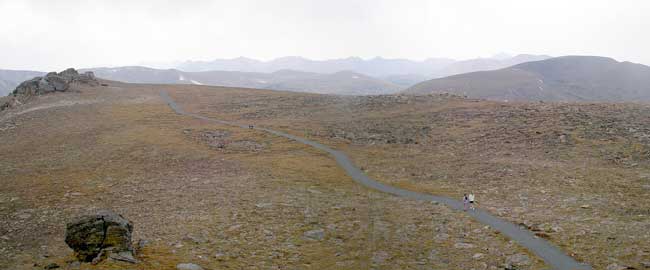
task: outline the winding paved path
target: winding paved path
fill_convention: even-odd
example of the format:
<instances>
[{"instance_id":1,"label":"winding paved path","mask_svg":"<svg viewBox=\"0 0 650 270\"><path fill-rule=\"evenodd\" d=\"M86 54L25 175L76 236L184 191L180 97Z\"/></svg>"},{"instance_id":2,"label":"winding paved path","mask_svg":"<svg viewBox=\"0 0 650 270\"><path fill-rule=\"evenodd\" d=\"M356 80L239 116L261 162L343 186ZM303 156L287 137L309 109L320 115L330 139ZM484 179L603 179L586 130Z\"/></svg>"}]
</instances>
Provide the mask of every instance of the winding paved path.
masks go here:
<instances>
[{"instance_id":1,"label":"winding paved path","mask_svg":"<svg viewBox=\"0 0 650 270\"><path fill-rule=\"evenodd\" d=\"M474 211L467 211L466 213L482 223L486 224L505 235L519 244L525 247L544 260L546 264L558 270L592 269L589 265L579 263L571 257L564 254L560 249L543 239L535 237L530 231L522 229L518 226L494 216L483 210L478 209ZM462 211L463 207L462 202L446 197L437 196L401 189L381 183L370 178L354 165L344 153L330 148L328 146L299 137L270 129L255 127L253 129L264 131L308 145L328 153L334 157L336 161L347 173L356 182L367 187L398 196L420 200L443 203L453 209ZM162 91L161 96L176 113L215 123L245 128L250 128L246 125L241 125L226 121L214 119L183 111L166 92Z\"/></svg>"}]
</instances>

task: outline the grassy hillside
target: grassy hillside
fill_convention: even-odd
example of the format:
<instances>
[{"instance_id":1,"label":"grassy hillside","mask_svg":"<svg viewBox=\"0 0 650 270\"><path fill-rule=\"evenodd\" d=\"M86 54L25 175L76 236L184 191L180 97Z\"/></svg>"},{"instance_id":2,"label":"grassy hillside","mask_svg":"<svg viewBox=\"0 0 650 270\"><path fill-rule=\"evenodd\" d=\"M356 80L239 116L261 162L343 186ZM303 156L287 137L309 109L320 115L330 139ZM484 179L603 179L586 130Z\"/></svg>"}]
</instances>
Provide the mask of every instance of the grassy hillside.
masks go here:
<instances>
[{"instance_id":1,"label":"grassy hillside","mask_svg":"<svg viewBox=\"0 0 650 270\"><path fill-rule=\"evenodd\" d=\"M321 109L332 111L353 98L273 91L185 85L138 85L109 82L107 86L74 89L70 92L39 96L21 106L0 112L0 153L0 269L42 269L53 262L66 269L72 258L72 252L63 242L65 224L74 216L109 207L134 222L134 240L145 239L149 243L137 255L140 261L137 265L108 260L97 265L83 264L81 269L174 269L177 263L192 262L209 269L368 269L372 268L403 269L427 267L438 269L497 267L513 255L528 256L531 264L523 268L537 269L545 267L537 258L490 229L444 206L392 197L361 187L348 178L329 156L306 146L260 132L217 125L175 114L159 96L159 90L165 90L187 110L222 118L273 119L284 122L295 101L310 103L301 119ZM312 239L304 235L311 230L324 230L323 239ZM293 127L298 129L311 127L300 124ZM345 146L334 140L327 143Z\"/></svg>"},{"instance_id":2,"label":"grassy hillside","mask_svg":"<svg viewBox=\"0 0 650 270\"><path fill-rule=\"evenodd\" d=\"M469 73L431 80L420 83L403 92L411 94L436 93L443 92L469 96L475 98L483 98L497 100L547 101L588 101L623 102L650 101L650 67L626 62L618 62L610 58L586 56L567 56L538 61L524 63L500 70Z\"/></svg>"},{"instance_id":3,"label":"grassy hillside","mask_svg":"<svg viewBox=\"0 0 650 270\"><path fill-rule=\"evenodd\" d=\"M460 198L464 192L476 192L479 206L551 241L567 253L600 269L616 264L639 268L650 259L650 253L640 252L650 239L650 233L637 230L650 225L650 217L645 206L650 203L645 195L650 189L650 106L643 104L611 104L506 103L475 100L443 95L422 95L343 97L266 92L221 91L197 92L179 97L179 102L191 111L215 117L279 129L324 143L343 150L372 177L403 188Z\"/></svg>"},{"instance_id":4,"label":"grassy hillside","mask_svg":"<svg viewBox=\"0 0 650 270\"><path fill-rule=\"evenodd\" d=\"M556 244L564 252L601 270L613 264L641 269L650 256L644 249L650 241L649 225L650 155L650 106L643 104L607 104L506 103L475 100L446 95L336 96L275 91L189 85L136 85L111 82L106 86L44 96L0 114L0 152L4 153L0 168L0 266L16 270L55 262L65 266L72 253L62 242L64 223L75 215L101 208L112 208L135 222L135 237L151 241L139 257L143 262L135 267L109 261L87 269L168 269L180 262L196 262L209 269L253 267L362 269L367 268L486 268L502 266L512 255L525 254L532 262L518 269L544 269L538 259L494 231L442 206L406 200L367 190L351 181L327 154L268 134L216 125L174 114L158 95L164 89L187 111L206 116L281 130L318 141L345 152L372 178L403 188L460 198L464 192L475 192L478 206ZM323 240L311 240L303 234L321 228L325 233Z\"/></svg>"}]
</instances>

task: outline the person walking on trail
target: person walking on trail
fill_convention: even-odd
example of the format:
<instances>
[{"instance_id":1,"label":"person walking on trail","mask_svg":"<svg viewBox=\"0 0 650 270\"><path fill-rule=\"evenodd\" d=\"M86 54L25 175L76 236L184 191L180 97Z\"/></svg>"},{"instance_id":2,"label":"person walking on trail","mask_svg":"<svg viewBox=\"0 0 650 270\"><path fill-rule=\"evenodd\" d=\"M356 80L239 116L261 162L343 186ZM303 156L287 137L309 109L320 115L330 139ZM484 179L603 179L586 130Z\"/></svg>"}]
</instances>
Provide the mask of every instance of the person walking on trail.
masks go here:
<instances>
[{"instance_id":1,"label":"person walking on trail","mask_svg":"<svg viewBox=\"0 0 650 270\"><path fill-rule=\"evenodd\" d=\"M468 200L468 195L466 194L464 194L463 199L463 207L464 211L467 211L469 199Z\"/></svg>"},{"instance_id":2,"label":"person walking on trail","mask_svg":"<svg viewBox=\"0 0 650 270\"><path fill-rule=\"evenodd\" d=\"M470 206L471 211L472 210L475 210L475 197L473 193L473 192L469 194L468 198Z\"/></svg>"}]
</instances>

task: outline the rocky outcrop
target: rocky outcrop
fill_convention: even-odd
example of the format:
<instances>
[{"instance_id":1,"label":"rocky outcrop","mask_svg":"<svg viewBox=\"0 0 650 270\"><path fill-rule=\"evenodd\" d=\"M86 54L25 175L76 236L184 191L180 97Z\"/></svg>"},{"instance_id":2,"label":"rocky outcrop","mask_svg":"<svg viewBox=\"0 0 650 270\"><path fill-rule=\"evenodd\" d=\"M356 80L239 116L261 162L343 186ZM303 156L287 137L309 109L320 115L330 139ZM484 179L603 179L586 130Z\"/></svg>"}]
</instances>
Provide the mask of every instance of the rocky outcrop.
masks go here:
<instances>
[{"instance_id":1,"label":"rocky outcrop","mask_svg":"<svg viewBox=\"0 0 650 270\"><path fill-rule=\"evenodd\" d=\"M118 260L135 262L133 255L133 248L131 242L133 227L132 223L121 216L109 210L101 210L95 214L78 217L67 224L65 238L65 242L74 250L76 255L79 260L87 262L97 262L106 256Z\"/></svg>"},{"instance_id":2,"label":"rocky outcrop","mask_svg":"<svg viewBox=\"0 0 650 270\"><path fill-rule=\"evenodd\" d=\"M100 85L92 72L86 72L80 75L74 68L69 68L59 73L51 72L42 77L36 77L26 81L17 86L13 93L14 96L19 95L40 95L52 92L58 92L67 91L74 84L82 84L94 86Z\"/></svg>"},{"instance_id":3,"label":"rocky outcrop","mask_svg":"<svg viewBox=\"0 0 650 270\"><path fill-rule=\"evenodd\" d=\"M35 78L23 82L16 87L12 94L6 97L0 97L0 112L4 110L12 108L29 101L34 96L57 92L62 92L67 91L75 85L95 86L99 86L100 84L93 72L86 72L80 75L74 68L69 68L59 73L51 72L41 77L33 77Z\"/></svg>"}]
</instances>

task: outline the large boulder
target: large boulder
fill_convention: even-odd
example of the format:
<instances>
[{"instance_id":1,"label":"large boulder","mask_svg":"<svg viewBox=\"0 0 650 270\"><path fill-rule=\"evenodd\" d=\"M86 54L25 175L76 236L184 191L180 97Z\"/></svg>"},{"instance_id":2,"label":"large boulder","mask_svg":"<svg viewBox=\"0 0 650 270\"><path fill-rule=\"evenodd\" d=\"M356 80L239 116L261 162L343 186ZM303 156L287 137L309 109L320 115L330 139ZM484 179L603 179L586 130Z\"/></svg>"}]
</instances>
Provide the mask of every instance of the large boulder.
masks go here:
<instances>
[{"instance_id":1,"label":"large boulder","mask_svg":"<svg viewBox=\"0 0 650 270\"><path fill-rule=\"evenodd\" d=\"M77 257L80 261L90 262L97 258L95 261L101 260L104 255L113 257L110 255L115 253L119 257L133 257L133 248L131 242L133 227L132 223L120 215L108 210L101 210L95 214L78 217L67 224L65 238L65 242L74 250Z\"/></svg>"},{"instance_id":2,"label":"large boulder","mask_svg":"<svg viewBox=\"0 0 650 270\"><path fill-rule=\"evenodd\" d=\"M98 80L96 78L93 72L89 71L86 72L77 76L73 78L73 83L79 83L94 86L98 86L99 84Z\"/></svg>"},{"instance_id":3,"label":"large boulder","mask_svg":"<svg viewBox=\"0 0 650 270\"><path fill-rule=\"evenodd\" d=\"M51 74L53 75L48 74L46 77L41 80L42 81L46 81L46 82L49 86L50 91L64 91L68 90L72 81L72 79L71 78L67 78L56 74Z\"/></svg>"},{"instance_id":4,"label":"large boulder","mask_svg":"<svg viewBox=\"0 0 650 270\"><path fill-rule=\"evenodd\" d=\"M80 74L73 68L69 68L59 73L51 72L41 77L37 77L23 82L17 86L7 100L0 99L0 112L4 110L13 108L17 105L27 102L34 96L46 94L54 92L61 92L68 91L74 85L99 86L100 84L93 72L90 71Z\"/></svg>"},{"instance_id":5,"label":"large boulder","mask_svg":"<svg viewBox=\"0 0 650 270\"><path fill-rule=\"evenodd\" d=\"M67 91L72 84L83 84L93 86L99 85L99 83L92 72L87 72L80 75L74 68L69 68L59 73L51 72L42 77L36 77L26 81L17 86L13 93L15 95L23 95L27 96L34 95L40 95L57 91Z\"/></svg>"},{"instance_id":6,"label":"large boulder","mask_svg":"<svg viewBox=\"0 0 650 270\"><path fill-rule=\"evenodd\" d=\"M72 80L72 78L77 76L80 74L73 68L69 68L59 73L58 75L68 78L71 80Z\"/></svg>"},{"instance_id":7,"label":"large boulder","mask_svg":"<svg viewBox=\"0 0 650 270\"><path fill-rule=\"evenodd\" d=\"M34 78L23 82L17 86L13 93L15 95L19 94L20 95L35 95L39 92L44 92L46 87L48 92L50 90L49 85L42 77L36 77Z\"/></svg>"}]
</instances>

